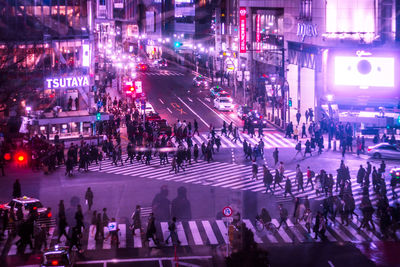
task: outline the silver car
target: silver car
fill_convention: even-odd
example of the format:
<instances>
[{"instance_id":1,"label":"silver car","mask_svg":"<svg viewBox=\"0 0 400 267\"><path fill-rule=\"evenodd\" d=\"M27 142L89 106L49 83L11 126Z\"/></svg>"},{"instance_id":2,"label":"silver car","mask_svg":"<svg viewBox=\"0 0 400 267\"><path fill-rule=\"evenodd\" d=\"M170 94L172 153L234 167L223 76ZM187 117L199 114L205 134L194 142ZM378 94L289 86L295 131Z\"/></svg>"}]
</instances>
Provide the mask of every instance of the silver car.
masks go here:
<instances>
[{"instance_id":1,"label":"silver car","mask_svg":"<svg viewBox=\"0 0 400 267\"><path fill-rule=\"evenodd\" d=\"M381 143L373 146L369 146L367 150L367 154L374 158L378 158L379 159L383 158L390 159L400 159L400 148L394 145L392 145L388 143Z\"/></svg>"}]
</instances>

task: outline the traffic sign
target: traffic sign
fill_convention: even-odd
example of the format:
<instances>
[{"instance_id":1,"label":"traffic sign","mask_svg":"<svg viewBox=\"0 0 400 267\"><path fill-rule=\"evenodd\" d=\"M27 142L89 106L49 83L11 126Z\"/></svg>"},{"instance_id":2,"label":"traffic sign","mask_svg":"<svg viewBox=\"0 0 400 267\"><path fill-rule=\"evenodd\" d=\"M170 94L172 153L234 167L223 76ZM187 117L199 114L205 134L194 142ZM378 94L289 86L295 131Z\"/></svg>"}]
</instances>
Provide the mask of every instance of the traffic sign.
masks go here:
<instances>
[{"instance_id":1,"label":"traffic sign","mask_svg":"<svg viewBox=\"0 0 400 267\"><path fill-rule=\"evenodd\" d=\"M136 93L142 93L142 81L135 81L136 91Z\"/></svg>"},{"instance_id":2,"label":"traffic sign","mask_svg":"<svg viewBox=\"0 0 400 267\"><path fill-rule=\"evenodd\" d=\"M228 217L232 216L233 212L232 208L228 206L227 206L223 208L223 215L226 217Z\"/></svg>"},{"instance_id":3,"label":"traffic sign","mask_svg":"<svg viewBox=\"0 0 400 267\"><path fill-rule=\"evenodd\" d=\"M115 222L110 222L109 224L108 222L108 227L109 231L115 231L117 227L117 223Z\"/></svg>"}]
</instances>

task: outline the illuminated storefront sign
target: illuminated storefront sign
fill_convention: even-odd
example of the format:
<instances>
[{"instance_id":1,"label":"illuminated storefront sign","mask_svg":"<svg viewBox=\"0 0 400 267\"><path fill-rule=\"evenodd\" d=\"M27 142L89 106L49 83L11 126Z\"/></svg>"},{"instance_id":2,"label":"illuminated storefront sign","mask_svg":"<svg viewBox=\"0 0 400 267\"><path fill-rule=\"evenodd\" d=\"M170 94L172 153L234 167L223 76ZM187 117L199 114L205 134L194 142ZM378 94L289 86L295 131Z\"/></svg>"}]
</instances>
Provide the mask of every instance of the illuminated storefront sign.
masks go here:
<instances>
[{"instance_id":1,"label":"illuminated storefront sign","mask_svg":"<svg viewBox=\"0 0 400 267\"><path fill-rule=\"evenodd\" d=\"M82 47L82 66L85 67L89 67L90 65L90 59L89 44L83 44Z\"/></svg>"},{"instance_id":2,"label":"illuminated storefront sign","mask_svg":"<svg viewBox=\"0 0 400 267\"><path fill-rule=\"evenodd\" d=\"M318 36L317 25L302 23L298 23L297 28L297 36L301 37L301 39L303 42L306 36L311 37L316 37Z\"/></svg>"},{"instance_id":3,"label":"illuminated storefront sign","mask_svg":"<svg viewBox=\"0 0 400 267\"><path fill-rule=\"evenodd\" d=\"M256 47L257 51L260 51L260 46L261 36L260 31L261 17L258 13L256 16Z\"/></svg>"},{"instance_id":4,"label":"illuminated storefront sign","mask_svg":"<svg viewBox=\"0 0 400 267\"><path fill-rule=\"evenodd\" d=\"M240 12L239 10L240 18L240 22L239 41L239 45L240 53L246 53L246 14L247 12L245 7L240 7Z\"/></svg>"},{"instance_id":5,"label":"illuminated storefront sign","mask_svg":"<svg viewBox=\"0 0 400 267\"><path fill-rule=\"evenodd\" d=\"M67 88L80 87L89 86L89 75L84 75L86 76L70 77L54 78L50 78L46 79L45 85L45 89Z\"/></svg>"}]
</instances>

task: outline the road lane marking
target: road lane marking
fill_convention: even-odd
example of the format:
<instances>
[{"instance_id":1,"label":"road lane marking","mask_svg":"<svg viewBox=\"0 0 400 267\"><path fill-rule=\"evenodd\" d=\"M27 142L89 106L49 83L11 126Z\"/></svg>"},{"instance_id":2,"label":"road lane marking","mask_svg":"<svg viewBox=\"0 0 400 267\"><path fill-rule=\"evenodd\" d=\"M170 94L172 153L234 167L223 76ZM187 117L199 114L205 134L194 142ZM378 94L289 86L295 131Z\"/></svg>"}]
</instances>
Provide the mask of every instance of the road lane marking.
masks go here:
<instances>
[{"instance_id":1,"label":"road lane marking","mask_svg":"<svg viewBox=\"0 0 400 267\"><path fill-rule=\"evenodd\" d=\"M180 100L193 114L195 114L209 129L210 125L205 121L192 109L179 97L177 97L179 101Z\"/></svg>"},{"instance_id":2,"label":"road lane marking","mask_svg":"<svg viewBox=\"0 0 400 267\"><path fill-rule=\"evenodd\" d=\"M168 108L167 109L172 115L172 111Z\"/></svg>"},{"instance_id":3,"label":"road lane marking","mask_svg":"<svg viewBox=\"0 0 400 267\"><path fill-rule=\"evenodd\" d=\"M119 233L120 235L119 240L120 244L119 242L119 248L126 248L126 224L120 224L118 225L119 229Z\"/></svg>"},{"instance_id":4,"label":"road lane marking","mask_svg":"<svg viewBox=\"0 0 400 267\"><path fill-rule=\"evenodd\" d=\"M165 103L159 98L159 101L163 104Z\"/></svg>"},{"instance_id":5,"label":"road lane marking","mask_svg":"<svg viewBox=\"0 0 400 267\"><path fill-rule=\"evenodd\" d=\"M164 240L166 242L169 235L168 224L168 222L161 222L160 224ZM172 239L167 241L171 241L170 243L164 245L168 246L172 246Z\"/></svg>"},{"instance_id":6,"label":"road lane marking","mask_svg":"<svg viewBox=\"0 0 400 267\"><path fill-rule=\"evenodd\" d=\"M230 124L230 121L226 120L222 115L218 114L215 110L211 108L199 98L197 98L198 100L210 110L214 113L220 118L228 124Z\"/></svg>"},{"instance_id":7,"label":"road lane marking","mask_svg":"<svg viewBox=\"0 0 400 267\"><path fill-rule=\"evenodd\" d=\"M181 242L180 245L183 246L188 246L188 242L186 237L184 228L183 227L182 222L177 222L176 225L176 229L179 241Z\"/></svg>"},{"instance_id":8,"label":"road lane marking","mask_svg":"<svg viewBox=\"0 0 400 267\"><path fill-rule=\"evenodd\" d=\"M188 99L191 103L192 102L194 101L192 99L188 97Z\"/></svg>"}]
</instances>

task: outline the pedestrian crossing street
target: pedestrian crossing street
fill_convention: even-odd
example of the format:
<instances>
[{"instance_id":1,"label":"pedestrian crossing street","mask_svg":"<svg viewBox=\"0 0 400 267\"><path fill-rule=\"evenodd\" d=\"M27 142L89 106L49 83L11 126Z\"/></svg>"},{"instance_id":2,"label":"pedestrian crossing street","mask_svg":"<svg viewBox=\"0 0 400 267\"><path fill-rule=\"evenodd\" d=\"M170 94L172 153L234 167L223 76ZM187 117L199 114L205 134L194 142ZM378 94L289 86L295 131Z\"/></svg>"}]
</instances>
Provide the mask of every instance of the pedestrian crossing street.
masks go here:
<instances>
[{"instance_id":1,"label":"pedestrian crossing street","mask_svg":"<svg viewBox=\"0 0 400 267\"><path fill-rule=\"evenodd\" d=\"M151 70L147 72L140 72L140 75L147 76L184 76L185 74L181 72L175 71L166 70L162 70L152 71Z\"/></svg>"},{"instance_id":2,"label":"pedestrian crossing street","mask_svg":"<svg viewBox=\"0 0 400 267\"><path fill-rule=\"evenodd\" d=\"M258 180L252 180L252 167L250 166L220 162L213 162L207 163L206 161L200 160L184 167L186 171L177 173L170 173L171 165L160 166L158 157L153 157L149 166L135 160L131 164L128 162L121 166L111 165L111 160L106 160L102 165L102 169L99 171L99 166L95 165L89 166L89 170L102 172L111 174L131 176L152 179L175 182L196 184L238 190L257 192L265 192L265 186L262 179L262 169L259 168ZM307 195L311 199L321 200L325 198L325 194L316 195L316 191L312 188L311 184L306 185L306 173L304 173L304 191L298 191L296 180L296 171L286 170L284 175L292 180L292 192L294 196L303 198ZM351 180L354 199L357 206L361 203L362 195L362 189L356 182L356 170L351 171ZM284 180L281 183L282 188L276 185L274 193L278 202L289 202L293 201L290 195L284 196ZM390 184L390 179L386 179L387 194L390 204L394 202ZM370 199L374 205L377 201L377 197L373 191L372 184L370 187ZM397 187L394 191L400 194L400 187ZM337 177L334 177L335 182ZM339 193L334 191L334 194ZM315 184L315 177L313 180Z\"/></svg>"},{"instance_id":3,"label":"pedestrian crossing street","mask_svg":"<svg viewBox=\"0 0 400 267\"><path fill-rule=\"evenodd\" d=\"M189 221L177 222L177 234L182 246L215 246L228 244L228 228L225 222L221 220L191 220ZM254 241L259 244L273 245L278 244L289 244L321 242L320 238L314 240L314 233L309 234L304 222L295 225L293 218L289 218L287 221L288 226L282 226L280 229L273 232L265 230L260 231L256 230L254 221L249 219L242 219L245 224L254 234ZM354 243L367 242L372 242L381 240L382 236L379 232L366 230L356 230L360 223L355 216L348 226L344 226L337 221L329 224L326 232L327 240L331 242L350 242ZM137 228L134 235L127 224L118 224L119 232L119 248L138 248L157 247L152 240L148 242L145 239L145 234ZM83 249L87 251L100 250L108 250L112 249L111 238L107 237L104 241L95 239L96 225L91 225L84 230L81 242ZM165 242L169 235L168 222L163 221L155 223L157 231L156 235L161 247L169 247L173 246L172 242L167 243ZM47 243L51 246L59 245L63 246L68 245L64 235L58 244L58 234L55 227L51 227L48 234ZM18 255L16 242L20 239L17 237L12 240L12 244L7 254L9 256ZM271 222L277 227L279 226L279 220L274 218ZM32 251L28 245L25 249L24 254L30 254ZM106 238L108 234L108 228L104 226L104 232ZM380 229L378 223L374 222L376 229ZM70 237L70 228L67 226L67 232Z\"/></svg>"},{"instance_id":4,"label":"pedestrian crossing street","mask_svg":"<svg viewBox=\"0 0 400 267\"><path fill-rule=\"evenodd\" d=\"M239 140L235 142L231 140L233 139L232 134L228 137L220 134L220 131L215 135L221 137L221 148L243 148L242 142L245 140L249 144L253 147L258 145L261 139L264 143L264 149L279 148L294 148L296 144L293 140L284 138L280 133L274 132L268 132L263 134L265 135L260 137L262 138L258 138L258 133L252 137L248 134L242 133L239 134L241 142ZM203 142L207 144L210 139L210 135L207 133L199 133L201 134L196 134L192 137L193 145L196 144L200 147ZM175 140L175 144L178 145L176 142Z\"/></svg>"}]
</instances>

